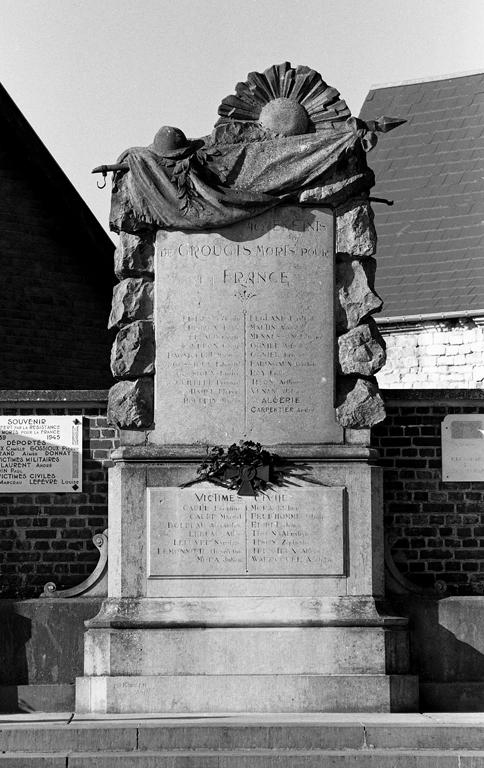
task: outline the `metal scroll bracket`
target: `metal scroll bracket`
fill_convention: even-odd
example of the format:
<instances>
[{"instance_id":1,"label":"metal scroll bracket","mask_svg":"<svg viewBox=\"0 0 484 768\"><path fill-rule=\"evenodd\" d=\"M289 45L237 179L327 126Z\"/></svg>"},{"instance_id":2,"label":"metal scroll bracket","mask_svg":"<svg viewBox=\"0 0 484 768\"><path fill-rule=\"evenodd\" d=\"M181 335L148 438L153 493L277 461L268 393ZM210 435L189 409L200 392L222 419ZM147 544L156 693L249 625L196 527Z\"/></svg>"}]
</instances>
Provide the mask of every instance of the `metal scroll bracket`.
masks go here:
<instances>
[{"instance_id":1,"label":"metal scroll bracket","mask_svg":"<svg viewBox=\"0 0 484 768\"><path fill-rule=\"evenodd\" d=\"M447 589L446 583L437 579L433 588L421 587L408 579L404 574L400 572L394 561L392 553L392 548L399 537L391 533L385 534L385 553L384 557L385 565L385 580L387 592L398 595L405 595L412 594L429 597L444 596Z\"/></svg>"},{"instance_id":2,"label":"metal scroll bracket","mask_svg":"<svg viewBox=\"0 0 484 768\"><path fill-rule=\"evenodd\" d=\"M54 582L49 582L45 584L41 598L58 598L83 597L103 597L107 596L107 572L108 550L108 530L105 530L101 533L94 534L92 541L99 551L100 555L98 562L93 572L82 582L78 585L72 588L59 590Z\"/></svg>"}]
</instances>

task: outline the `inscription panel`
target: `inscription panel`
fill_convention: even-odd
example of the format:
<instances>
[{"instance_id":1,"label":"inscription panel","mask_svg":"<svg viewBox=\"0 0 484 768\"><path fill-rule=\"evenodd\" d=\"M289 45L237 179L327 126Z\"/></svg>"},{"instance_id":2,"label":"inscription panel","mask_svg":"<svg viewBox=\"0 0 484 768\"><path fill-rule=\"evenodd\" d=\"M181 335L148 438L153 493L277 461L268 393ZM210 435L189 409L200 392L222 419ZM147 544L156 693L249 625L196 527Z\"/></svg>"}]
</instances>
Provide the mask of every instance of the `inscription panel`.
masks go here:
<instances>
[{"instance_id":1,"label":"inscription panel","mask_svg":"<svg viewBox=\"0 0 484 768\"><path fill-rule=\"evenodd\" d=\"M149 554L148 575L152 577L235 576L302 576L306 575L335 576L344 574L343 487L316 487L282 488L257 497L239 497L236 492L217 487L209 483L200 483L188 488L153 488L148 490L148 550Z\"/></svg>"},{"instance_id":2,"label":"inscription panel","mask_svg":"<svg viewBox=\"0 0 484 768\"><path fill-rule=\"evenodd\" d=\"M150 439L159 443L228 443L246 437L266 443L341 441L342 430L335 424L334 409L333 236L333 215L327 209L286 206L216 232L190 233L159 231L157 240L155 306L157 354L155 398L155 429Z\"/></svg>"},{"instance_id":3,"label":"inscription panel","mask_svg":"<svg viewBox=\"0 0 484 768\"><path fill-rule=\"evenodd\" d=\"M0 493L78 493L82 492L82 416L67 416L23 414L0 416Z\"/></svg>"},{"instance_id":4,"label":"inscription panel","mask_svg":"<svg viewBox=\"0 0 484 768\"><path fill-rule=\"evenodd\" d=\"M444 482L461 481L484 481L484 414L474 413L476 414L454 414L446 416L443 420L441 429L442 445L442 478Z\"/></svg>"}]
</instances>

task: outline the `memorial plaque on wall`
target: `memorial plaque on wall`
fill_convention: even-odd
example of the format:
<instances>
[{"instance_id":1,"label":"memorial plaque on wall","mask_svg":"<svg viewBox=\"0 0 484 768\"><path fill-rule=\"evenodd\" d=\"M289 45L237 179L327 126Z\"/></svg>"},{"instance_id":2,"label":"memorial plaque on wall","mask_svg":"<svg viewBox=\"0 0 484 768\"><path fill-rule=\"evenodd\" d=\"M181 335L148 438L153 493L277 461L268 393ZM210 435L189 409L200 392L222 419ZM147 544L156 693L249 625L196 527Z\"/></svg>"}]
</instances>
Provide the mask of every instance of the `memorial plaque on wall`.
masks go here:
<instances>
[{"instance_id":1,"label":"memorial plaque on wall","mask_svg":"<svg viewBox=\"0 0 484 768\"><path fill-rule=\"evenodd\" d=\"M342 487L317 487L279 488L254 497L238 496L236 492L204 482L187 488L166 487L149 489L148 496L148 575L152 577L191 577L310 576L337 576L344 574L344 515Z\"/></svg>"},{"instance_id":2,"label":"memorial plaque on wall","mask_svg":"<svg viewBox=\"0 0 484 768\"><path fill-rule=\"evenodd\" d=\"M82 492L82 416L22 415L0 416L0 492L17 493L78 492Z\"/></svg>"},{"instance_id":3,"label":"memorial plaque on wall","mask_svg":"<svg viewBox=\"0 0 484 768\"><path fill-rule=\"evenodd\" d=\"M442 481L484 481L484 414L456 414L448 415L443 419L441 431L442 445Z\"/></svg>"},{"instance_id":4,"label":"memorial plaque on wall","mask_svg":"<svg viewBox=\"0 0 484 768\"><path fill-rule=\"evenodd\" d=\"M188 233L160 231L157 236L155 321L156 325L157 369L155 391L156 426L151 439L158 443L192 443L225 444L245 438L268 444L295 442L300 443L341 442L342 430L336 425L334 408L333 215L329 209L295 206L284 206L254 218L213 232Z\"/></svg>"}]
</instances>

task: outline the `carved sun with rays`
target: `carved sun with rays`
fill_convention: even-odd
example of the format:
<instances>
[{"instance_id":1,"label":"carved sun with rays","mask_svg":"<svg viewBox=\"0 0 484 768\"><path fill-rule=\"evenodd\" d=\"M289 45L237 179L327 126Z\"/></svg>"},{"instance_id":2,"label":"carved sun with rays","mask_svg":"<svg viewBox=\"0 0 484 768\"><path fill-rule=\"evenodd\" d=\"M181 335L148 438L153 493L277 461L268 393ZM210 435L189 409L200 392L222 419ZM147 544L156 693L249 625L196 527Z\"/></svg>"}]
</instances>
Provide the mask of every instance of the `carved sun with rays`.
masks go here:
<instances>
[{"instance_id":1,"label":"carved sun with rays","mask_svg":"<svg viewBox=\"0 0 484 768\"><path fill-rule=\"evenodd\" d=\"M246 81L236 84L235 93L223 99L218 109L221 119L218 124L234 121L257 123L278 135L289 136L316 132L330 126L328 124L345 120L351 116L349 108L336 89L324 82L320 74L306 66L292 67L288 61L280 65L274 65L262 73L254 72L249 73Z\"/></svg>"}]
</instances>

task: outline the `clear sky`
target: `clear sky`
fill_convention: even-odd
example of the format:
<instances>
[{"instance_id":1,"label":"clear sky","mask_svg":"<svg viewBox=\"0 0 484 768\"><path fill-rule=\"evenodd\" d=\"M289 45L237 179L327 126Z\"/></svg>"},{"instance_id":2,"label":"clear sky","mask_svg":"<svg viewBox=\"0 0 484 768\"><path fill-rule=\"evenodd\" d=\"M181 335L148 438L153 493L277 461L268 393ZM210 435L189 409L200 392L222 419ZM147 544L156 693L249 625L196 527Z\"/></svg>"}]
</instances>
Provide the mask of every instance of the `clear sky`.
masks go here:
<instances>
[{"instance_id":1,"label":"clear sky","mask_svg":"<svg viewBox=\"0 0 484 768\"><path fill-rule=\"evenodd\" d=\"M305 64L320 72L325 80L338 89L356 115L371 85L477 70L484 68L484 0L238 0L0 0L0 69L2 83L103 225L108 226L109 190L98 191L91 170L94 166L115 161L124 148L149 144L158 128L165 124L180 127L193 138L209 133L217 117L218 104L248 72L288 60L294 65Z\"/></svg>"}]
</instances>

